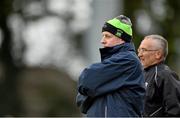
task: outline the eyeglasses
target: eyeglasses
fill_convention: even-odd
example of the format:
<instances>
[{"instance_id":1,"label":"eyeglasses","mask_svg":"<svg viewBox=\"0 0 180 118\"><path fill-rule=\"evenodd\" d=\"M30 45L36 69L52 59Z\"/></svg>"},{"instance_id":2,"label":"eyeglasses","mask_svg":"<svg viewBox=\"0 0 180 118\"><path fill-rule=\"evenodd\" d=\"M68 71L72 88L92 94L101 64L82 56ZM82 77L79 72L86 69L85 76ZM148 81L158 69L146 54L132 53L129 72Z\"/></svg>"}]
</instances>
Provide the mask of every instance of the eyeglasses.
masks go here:
<instances>
[{"instance_id":1,"label":"eyeglasses","mask_svg":"<svg viewBox=\"0 0 180 118\"><path fill-rule=\"evenodd\" d=\"M139 53L142 53L152 51L158 51L158 49L154 50L149 50L144 48L140 48L136 51Z\"/></svg>"}]
</instances>

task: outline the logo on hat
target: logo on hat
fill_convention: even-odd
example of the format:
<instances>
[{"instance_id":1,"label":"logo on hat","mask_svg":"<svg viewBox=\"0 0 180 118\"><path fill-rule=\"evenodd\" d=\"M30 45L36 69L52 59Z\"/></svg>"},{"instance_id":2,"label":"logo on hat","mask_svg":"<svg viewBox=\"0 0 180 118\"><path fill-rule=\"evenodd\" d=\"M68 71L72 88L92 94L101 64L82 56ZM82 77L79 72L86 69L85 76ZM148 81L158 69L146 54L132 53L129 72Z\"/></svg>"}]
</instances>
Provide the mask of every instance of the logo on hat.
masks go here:
<instances>
[{"instance_id":1,"label":"logo on hat","mask_svg":"<svg viewBox=\"0 0 180 118\"><path fill-rule=\"evenodd\" d=\"M117 30L117 31L115 35L118 37L122 37L121 36L123 32L122 30L118 29Z\"/></svg>"}]
</instances>

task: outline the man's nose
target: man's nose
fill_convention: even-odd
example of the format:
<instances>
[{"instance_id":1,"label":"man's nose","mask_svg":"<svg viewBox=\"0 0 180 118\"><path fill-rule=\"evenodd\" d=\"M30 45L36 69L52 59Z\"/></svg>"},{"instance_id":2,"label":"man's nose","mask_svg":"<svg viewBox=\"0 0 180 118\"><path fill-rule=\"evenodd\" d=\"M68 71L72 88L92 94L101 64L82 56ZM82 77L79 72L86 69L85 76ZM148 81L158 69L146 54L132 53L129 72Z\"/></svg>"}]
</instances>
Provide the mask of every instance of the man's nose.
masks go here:
<instances>
[{"instance_id":1,"label":"man's nose","mask_svg":"<svg viewBox=\"0 0 180 118\"><path fill-rule=\"evenodd\" d=\"M100 42L103 44L105 43L104 37L102 37Z\"/></svg>"},{"instance_id":2,"label":"man's nose","mask_svg":"<svg viewBox=\"0 0 180 118\"><path fill-rule=\"evenodd\" d=\"M142 55L142 53L140 52L138 52L138 57L141 57Z\"/></svg>"}]
</instances>

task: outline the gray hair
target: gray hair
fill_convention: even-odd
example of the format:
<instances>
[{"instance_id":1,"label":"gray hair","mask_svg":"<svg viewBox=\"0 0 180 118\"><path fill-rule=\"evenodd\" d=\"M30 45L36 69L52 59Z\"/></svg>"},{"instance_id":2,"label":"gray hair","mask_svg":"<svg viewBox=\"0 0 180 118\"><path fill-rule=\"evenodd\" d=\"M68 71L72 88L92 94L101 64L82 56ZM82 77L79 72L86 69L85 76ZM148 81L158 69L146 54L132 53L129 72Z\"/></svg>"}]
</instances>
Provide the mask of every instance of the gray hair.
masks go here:
<instances>
[{"instance_id":1,"label":"gray hair","mask_svg":"<svg viewBox=\"0 0 180 118\"><path fill-rule=\"evenodd\" d=\"M160 48L162 48L164 57L164 61L165 60L168 54L168 42L163 36L155 34L151 34L153 35L149 35L144 38L150 38L159 42L160 46L159 44Z\"/></svg>"}]
</instances>

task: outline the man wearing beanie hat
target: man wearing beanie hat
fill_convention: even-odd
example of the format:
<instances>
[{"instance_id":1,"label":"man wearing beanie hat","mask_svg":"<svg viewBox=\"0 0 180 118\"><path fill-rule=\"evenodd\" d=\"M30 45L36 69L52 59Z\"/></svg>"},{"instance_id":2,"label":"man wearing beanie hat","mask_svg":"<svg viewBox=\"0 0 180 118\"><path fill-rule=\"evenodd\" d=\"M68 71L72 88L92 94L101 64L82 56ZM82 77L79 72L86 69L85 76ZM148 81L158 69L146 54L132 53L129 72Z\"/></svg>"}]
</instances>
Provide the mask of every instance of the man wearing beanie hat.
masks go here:
<instances>
[{"instance_id":1,"label":"man wearing beanie hat","mask_svg":"<svg viewBox=\"0 0 180 118\"><path fill-rule=\"evenodd\" d=\"M93 64L89 67L84 69L79 78L78 85L78 94L76 100L78 106L79 106L82 113L87 114L87 117L138 117L142 115L143 109L144 93L145 95L144 81L141 64L135 52L134 46L132 42L132 25L130 19L123 15L117 17L107 21L104 25L102 29L102 37L101 42L104 48L100 49L101 58L101 62Z\"/></svg>"}]
</instances>

